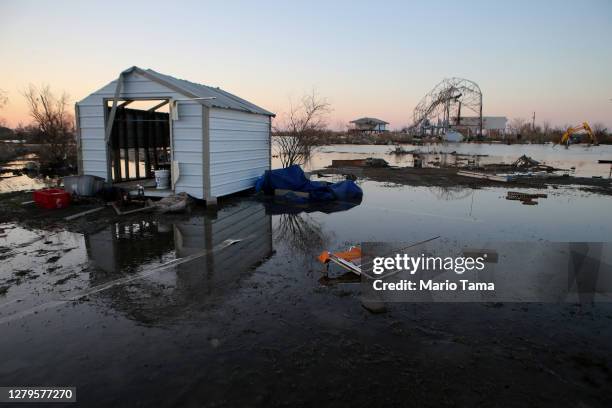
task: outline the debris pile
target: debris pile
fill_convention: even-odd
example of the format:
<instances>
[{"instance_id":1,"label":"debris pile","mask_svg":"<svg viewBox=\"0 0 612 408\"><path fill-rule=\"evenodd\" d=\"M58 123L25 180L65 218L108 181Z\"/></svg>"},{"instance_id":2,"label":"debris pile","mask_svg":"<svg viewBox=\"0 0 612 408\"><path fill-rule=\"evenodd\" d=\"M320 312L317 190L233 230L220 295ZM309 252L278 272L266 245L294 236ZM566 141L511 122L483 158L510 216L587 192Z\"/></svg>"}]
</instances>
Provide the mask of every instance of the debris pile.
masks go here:
<instances>
[{"instance_id":1,"label":"debris pile","mask_svg":"<svg viewBox=\"0 0 612 408\"><path fill-rule=\"evenodd\" d=\"M536 160L535 160L528 156L523 155L510 164L506 164L498 163L485 165L486 170L498 172L517 172L521 173L534 172L543 172L550 173L561 170L554 167L543 164Z\"/></svg>"},{"instance_id":2,"label":"debris pile","mask_svg":"<svg viewBox=\"0 0 612 408\"><path fill-rule=\"evenodd\" d=\"M339 160L332 160L331 168L356 167L363 167L380 168L389 167L388 162L383 159L369 157L371 158L361 159Z\"/></svg>"},{"instance_id":3,"label":"debris pile","mask_svg":"<svg viewBox=\"0 0 612 408\"><path fill-rule=\"evenodd\" d=\"M399 155L415 154L419 154L424 153L417 149L408 150L403 147L404 146L398 145L396 145L394 149L389 152L390 154Z\"/></svg>"},{"instance_id":4,"label":"debris pile","mask_svg":"<svg viewBox=\"0 0 612 408\"><path fill-rule=\"evenodd\" d=\"M537 194L525 193L513 191L508 191L506 198L508 200L515 200L520 201L524 205L536 205L539 203L535 200L538 198L547 198L547 194Z\"/></svg>"},{"instance_id":5,"label":"debris pile","mask_svg":"<svg viewBox=\"0 0 612 408\"><path fill-rule=\"evenodd\" d=\"M156 202L149 200L145 201L143 207L133 209L125 210L120 209L116 202L110 204L118 215L126 215L141 212L155 211L162 214L167 213L185 212L189 207L192 201L188 194L183 192L165 197Z\"/></svg>"},{"instance_id":6,"label":"debris pile","mask_svg":"<svg viewBox=\"0 0 612 408\"><path fill-rule=\"evenodd\" d=\"M512 165L513 167L518 168L525 168L530 169L540 165L541 164L537 161L525 155L523 155L517 159Z\"/></svg>"}]
</instances>

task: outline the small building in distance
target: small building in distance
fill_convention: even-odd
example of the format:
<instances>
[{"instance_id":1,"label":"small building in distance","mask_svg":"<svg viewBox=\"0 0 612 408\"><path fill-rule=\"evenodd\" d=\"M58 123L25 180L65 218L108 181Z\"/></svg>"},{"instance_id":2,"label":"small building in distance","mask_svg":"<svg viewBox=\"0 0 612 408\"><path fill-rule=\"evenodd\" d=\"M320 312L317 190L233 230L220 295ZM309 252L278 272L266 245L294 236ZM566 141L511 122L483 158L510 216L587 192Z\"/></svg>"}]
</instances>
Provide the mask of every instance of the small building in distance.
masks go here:
<instances>
[{"instance_id":1,"label":"small building in distance","mask_svg":"<svg viewBox=\"0 0 612 408\"><path fill-rule=\"evenodd\" d=\"M492 137L499 137L503 135L508 121L507 117L501 116L482 116L482 124L483 134ZM480 121L479 117L461 117L459 121L455 117L451 122L451 128L459 132L468 137L472 137L478 134L478 129L480 125L479 121Z\"/></svg>"},{"instance_id":2,"label":"small building in distance","mask_svg":"<svg viewBox=\"0 0 612 408\"><path fill-rule=\"evenodd\" d=\"M379 119L375 118L367 117L363 117L350 122L354 127L350 130L357 132L378 133L382 133L387 131L386 127L389 123Z\"/></svg>"}]
</instances>

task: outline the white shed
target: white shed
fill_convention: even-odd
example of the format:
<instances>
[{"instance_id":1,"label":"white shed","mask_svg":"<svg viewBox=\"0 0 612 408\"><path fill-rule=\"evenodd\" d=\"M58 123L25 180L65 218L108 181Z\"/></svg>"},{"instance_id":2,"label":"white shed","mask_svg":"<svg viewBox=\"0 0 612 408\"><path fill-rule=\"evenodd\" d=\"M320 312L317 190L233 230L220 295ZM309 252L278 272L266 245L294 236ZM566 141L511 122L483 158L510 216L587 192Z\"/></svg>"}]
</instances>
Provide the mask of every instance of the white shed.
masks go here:
<instances>
[{"instance_id":1,"label":"white shed","mask_svg":"<svg viewBox=\"0 0 612 408\"><path fill-rule=\"evenodd\" d=\"M208 201L253 187L257 177L271 167L271 119L274 114L223 90L182 80L147 69L132 67L121 73L119 78L78 102L75 107L78 143L79 173L98 176L112 183L129 188L141 184L150 193L161 196L173 193L185 192L194 197ZM165 190L147 188L154 187L154 171L161 169L170 170L170 187Z\"/></svg>"}]
</instances>

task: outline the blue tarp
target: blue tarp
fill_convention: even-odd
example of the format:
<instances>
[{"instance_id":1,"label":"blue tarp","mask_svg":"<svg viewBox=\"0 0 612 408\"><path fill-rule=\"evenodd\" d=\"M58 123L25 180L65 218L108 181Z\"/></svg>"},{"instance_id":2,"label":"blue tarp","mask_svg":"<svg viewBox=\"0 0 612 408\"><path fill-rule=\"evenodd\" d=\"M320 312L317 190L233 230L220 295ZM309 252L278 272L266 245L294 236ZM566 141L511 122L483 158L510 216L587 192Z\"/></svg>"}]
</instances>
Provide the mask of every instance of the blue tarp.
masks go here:
<instances>
[{"instance_id":1,"label":"blue tarp","mask_svg":"<svg viewBox=\"0 0 612 408\"><path fill-rule=\"evenodd\" d=\"M301 192L305 192L309 194L309 199L298 196L290 192L283 197L292 202L326 201L360 201L363 195L362 189L350 180L346 180L332 184L322 181L312 181L307 178L299 165L293 165L286 168L266 171L257 181L255 187L257 192L262 191L266 194L270 195L274 194L274 190L280 189Z\"/></svg>"}]
</instances>

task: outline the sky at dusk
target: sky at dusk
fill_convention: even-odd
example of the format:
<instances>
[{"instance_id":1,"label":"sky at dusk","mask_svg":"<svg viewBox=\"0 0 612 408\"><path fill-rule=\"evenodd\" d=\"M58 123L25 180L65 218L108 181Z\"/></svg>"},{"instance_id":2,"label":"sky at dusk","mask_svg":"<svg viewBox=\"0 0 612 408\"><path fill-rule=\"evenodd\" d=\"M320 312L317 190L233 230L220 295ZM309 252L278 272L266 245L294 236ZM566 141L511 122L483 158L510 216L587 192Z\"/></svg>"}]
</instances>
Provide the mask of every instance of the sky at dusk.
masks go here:
<instances>
[{"instance_id":1,"label":"sky at dusk","mask_svg":"<svg viewBox=\"0 0 612 408\"><path fill-rule=\"evenodd\" d=\"M529 118L536 111L536 122L549 121L554 125L602 122L612 130L612 0L570 1L375 1L242 2L164 1L0 1L0 6L0 88L8 94L9 104L0 110L0 116L11 126L30 121L21 92L30 84L49 84L54 91L66 91L74 103L117 77L120 71L134 65L192 81L220 87L280 115L288 110L289 102L314 88L331 103L330 126L339 129L351 120L365 115L390 121L390 128L400 128L411 123L412 111L421 98L443 78L457 76L477 82L483 91L483 114Z\"/></svg>"}]
</instances>

